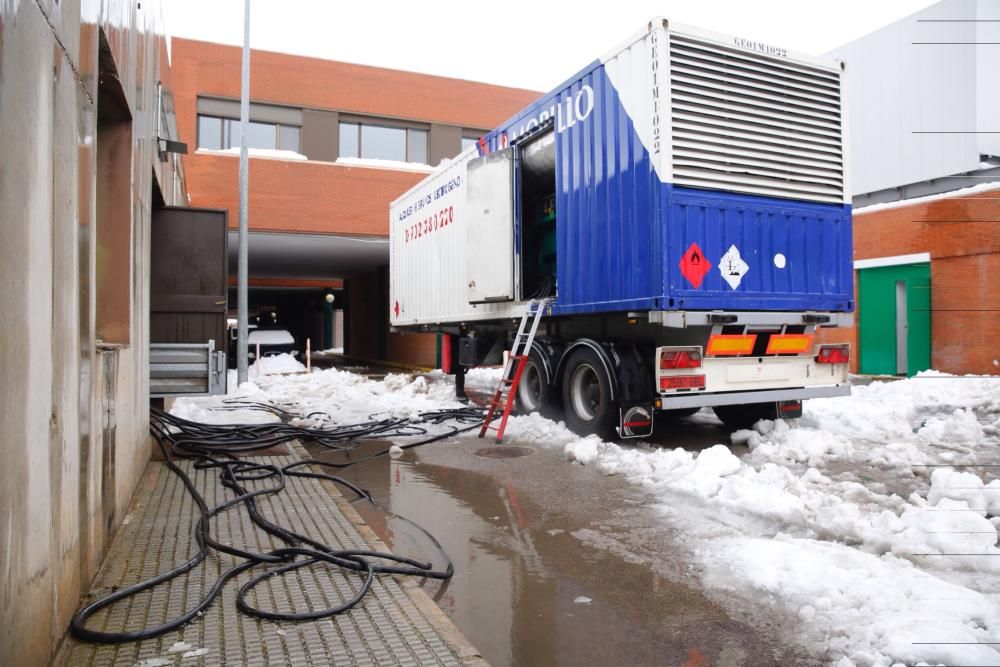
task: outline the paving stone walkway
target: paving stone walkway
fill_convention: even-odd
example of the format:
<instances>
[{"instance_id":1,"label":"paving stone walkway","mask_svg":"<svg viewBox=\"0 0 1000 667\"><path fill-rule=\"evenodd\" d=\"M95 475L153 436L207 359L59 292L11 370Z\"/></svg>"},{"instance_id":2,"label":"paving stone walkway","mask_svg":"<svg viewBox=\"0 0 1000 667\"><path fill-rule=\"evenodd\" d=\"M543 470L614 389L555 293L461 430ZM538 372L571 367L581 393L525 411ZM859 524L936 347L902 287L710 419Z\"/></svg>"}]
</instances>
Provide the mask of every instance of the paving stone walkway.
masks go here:
<instances>
[{"instance_id":1,"label":"paving stone walkway","mask_svg":"<svg viewBox=\"0 0 1000 667\"><path fill-rule=\"evenodd\" d=\"M249 617L236 610L236 592L259 568L235 577L202 616L181 629L152 640L116 645L87 644L66 636L55 664L60 665L123 665L153 667L172 665L483 665L487 664L412 578L379 576L362 603L344 614L312 622L275 622ZM152 461L90 594L96 597L168 570L190 557L196 550L193 533L197 512L182 483L162 462ZM264 496L258 503L263 515L281 525L289 526L335 548L386 550L332 483L312 479L288 478L286 491L276 496ZM221 573L237 563L237 558L213 551L201 564L185 575L96 613L87 627L109 631L134 630L164 622L190 609ZM361 584L361 576L320 564L262 582L248 600L258 608L285 611L330 607L350 598ZM258 528L240 505L212 520L212 532L220 541L260 552L284 545ZM195 470L191 461L181 464L194 481L210 507L220 503L233 493L220 485L217 471ZM297 445L289 457L261 457L254 459L282 465L305 454Z\"/></svg>"}]
</instances>

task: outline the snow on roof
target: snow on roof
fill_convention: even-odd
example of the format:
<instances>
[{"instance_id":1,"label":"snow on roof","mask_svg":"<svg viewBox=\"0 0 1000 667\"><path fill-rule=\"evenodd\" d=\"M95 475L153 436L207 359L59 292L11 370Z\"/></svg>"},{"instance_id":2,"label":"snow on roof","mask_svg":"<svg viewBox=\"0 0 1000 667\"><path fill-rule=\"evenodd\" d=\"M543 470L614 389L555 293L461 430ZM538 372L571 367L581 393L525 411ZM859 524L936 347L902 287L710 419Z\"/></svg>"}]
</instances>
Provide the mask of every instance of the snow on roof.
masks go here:
<instances>
[{"instance_id":1,"label":"snow on roof","mask_svg":"<svg viewBox=\"0 0 1000 667\"><path fill-rule=\"evenodd\" d=\"M945 199L962 197L981 192L996 190L1000 190L1000 181L992 181L960 189L936 194L889 202L874 204L854 209L853 214L858 214L903 207Z\"/></svg>"},{"instance_id":2,"label":"snow on roof","mask_svg":"<svg viewBox=\"0 0 1000 667\"><path fill-rule=\"evenodd\" d=\"M434 171L436 167L427 164L392 160L368 158L346 157L339 157L335 163L344 166L411 171L426 173Z\"/></svg>"},{"instance_id":3,"label":"snow on roof","mask_svg":"<svg viewBox=\"0 0 1000 667\"><path fill-rule=\"evenodd\" d=\"M286 330L281 329L277 330L263 330L258 329L248 333L248 343L251 345L258 343L263 344L281 345L294 344L294 337Z\"/></svg>"},{"instance_id":4,"label":"snow on roof","mask_svg":"<svg viewBox=\"0 0 1000 667\"><path fill-rule=\"evenodd\" d=\"M286 160L303 161L308 160L307 156L295 151L278 149L248 148L248 156L256 158L264 158ZM240 150L239 146L235 146L230 148L218 150L201 148L197 149L198 154L199 153L235 156L239 156Z\"/></svg>"}]
</instances>

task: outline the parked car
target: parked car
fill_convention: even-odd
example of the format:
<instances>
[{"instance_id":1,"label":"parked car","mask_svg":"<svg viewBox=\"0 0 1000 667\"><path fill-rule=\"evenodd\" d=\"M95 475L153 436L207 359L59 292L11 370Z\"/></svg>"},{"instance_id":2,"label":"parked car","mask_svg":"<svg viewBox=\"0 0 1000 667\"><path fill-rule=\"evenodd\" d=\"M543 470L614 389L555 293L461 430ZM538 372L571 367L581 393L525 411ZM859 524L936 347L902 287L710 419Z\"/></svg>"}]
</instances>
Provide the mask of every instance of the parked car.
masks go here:
<instances>
[{"instance_id":1,"label":"parked car","mask_svg":"<svg viewBox=\"0 0 1000 667\"><path fill-rule=\"evenodd\" d=\"M248 357L250 364L255 361L258 348L262 357L273 356L286 353L296 358L300 355L298 343L293 335L288 330L279 328L260 328L255 325L249 325L248 340ZM235 368L237 363L236 359L238 330L234 323L231 323L229 329L229 349L230 367Z\"/></svg>"}]
</instances>

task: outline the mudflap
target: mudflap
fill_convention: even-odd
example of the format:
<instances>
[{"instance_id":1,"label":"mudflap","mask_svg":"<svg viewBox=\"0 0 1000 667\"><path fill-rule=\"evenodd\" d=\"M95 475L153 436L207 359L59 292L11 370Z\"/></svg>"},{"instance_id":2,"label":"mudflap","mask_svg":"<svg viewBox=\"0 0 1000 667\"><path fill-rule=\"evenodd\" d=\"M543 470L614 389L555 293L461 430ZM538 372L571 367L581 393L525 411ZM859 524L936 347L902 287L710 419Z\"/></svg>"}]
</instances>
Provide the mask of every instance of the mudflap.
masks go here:
<instances>
[{"instance_id":1,"label":"mudflap","mask_svg":"<svg viewBox=\"0 0 1000 667\"><path fill-rule=\"evenodd\" d=\"M652 405L644 404L640 405L624 406L620 408L620 417L617 431L620 439L647 438L652 436L654 422Z\"/></svg>"},{"instance_id":2,"label":"mudflap","mask_svg":"<svg viewBox=\"0 0 1000 667\"><path fill-rule=\"evenodd\" d=\"M790 401L780 401L776 403L776 414L779 419L792 419L801 418L803 410L801 400L792 400Z\"/></svg>"}]
</instances>

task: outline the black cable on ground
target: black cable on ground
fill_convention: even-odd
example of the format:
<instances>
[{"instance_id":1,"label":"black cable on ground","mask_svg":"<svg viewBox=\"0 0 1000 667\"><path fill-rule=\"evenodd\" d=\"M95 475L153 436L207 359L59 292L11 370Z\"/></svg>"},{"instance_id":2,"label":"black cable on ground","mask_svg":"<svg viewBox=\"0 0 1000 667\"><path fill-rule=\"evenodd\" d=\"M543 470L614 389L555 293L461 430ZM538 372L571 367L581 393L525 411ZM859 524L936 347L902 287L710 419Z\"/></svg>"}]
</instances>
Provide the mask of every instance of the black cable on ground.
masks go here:
<instances>
[{"instance_id":1,"label":"black cable on ground","mask_svg":"<svg viewBox=\"0 0 1000 667\"><path fill-rule=\"evenodd\" d=\"M429 411L414 419L390 418L355 424L312 428L301 424L326 413L313 412L302 418L289 407L256 402L228 401L218 410L247 409L272 413L283 421L269 424L213 425L186 420L152 408L149 428L163 455L166 466L180 478L195 503L199 516L194 528L197 552L182 564L147 580L117 590L83 607L71 618L70 631L77 640L101 643L122 643L155 637L182 627L208 609L230 579L255 567L264 569L240 587L236 605L241 612L260 618L291 621L314 620L345 612L363 600L377 574L397 574L444 580L451 577L455 569L440 543L429 532L413 522L396 514L423 532L447 564L443 569L433 570L433 565L385 552L334 549L292 529L275 524L259 513L257 498L282 493L288 477L324 479L340 485L374 504L371 493L340 477L310 469L310 467L345 468L389 453L390 448L354 461L340 463L306 460L280 466L241 459L236 455L258 452L295 440L316 443L329 449L348 452L360 445L359 440L427 435L426 425L440 425L455 421L461 426L400 447L404 450L435 442L479 427L485 415L477 408ZM221 574L195 606L170 621L140 630L124 632L103 632L86 627L87 620L102 609L171 580L197 567L213 549L244 560ZM276 612L253 607L246 598L261 581L319 563L331 564L359 574L362 583L353 597L332 608L297 612ZM210 519L241 504L258 527L286 544L263 554L217 541L210 531ZM189 475L173 460L177 456L192 457L198 470L218 469L222 485L234 493L234 497L210 509ZM244 483L270 482L270 486L249 490Z\"/></svg>"}]
</instances>

